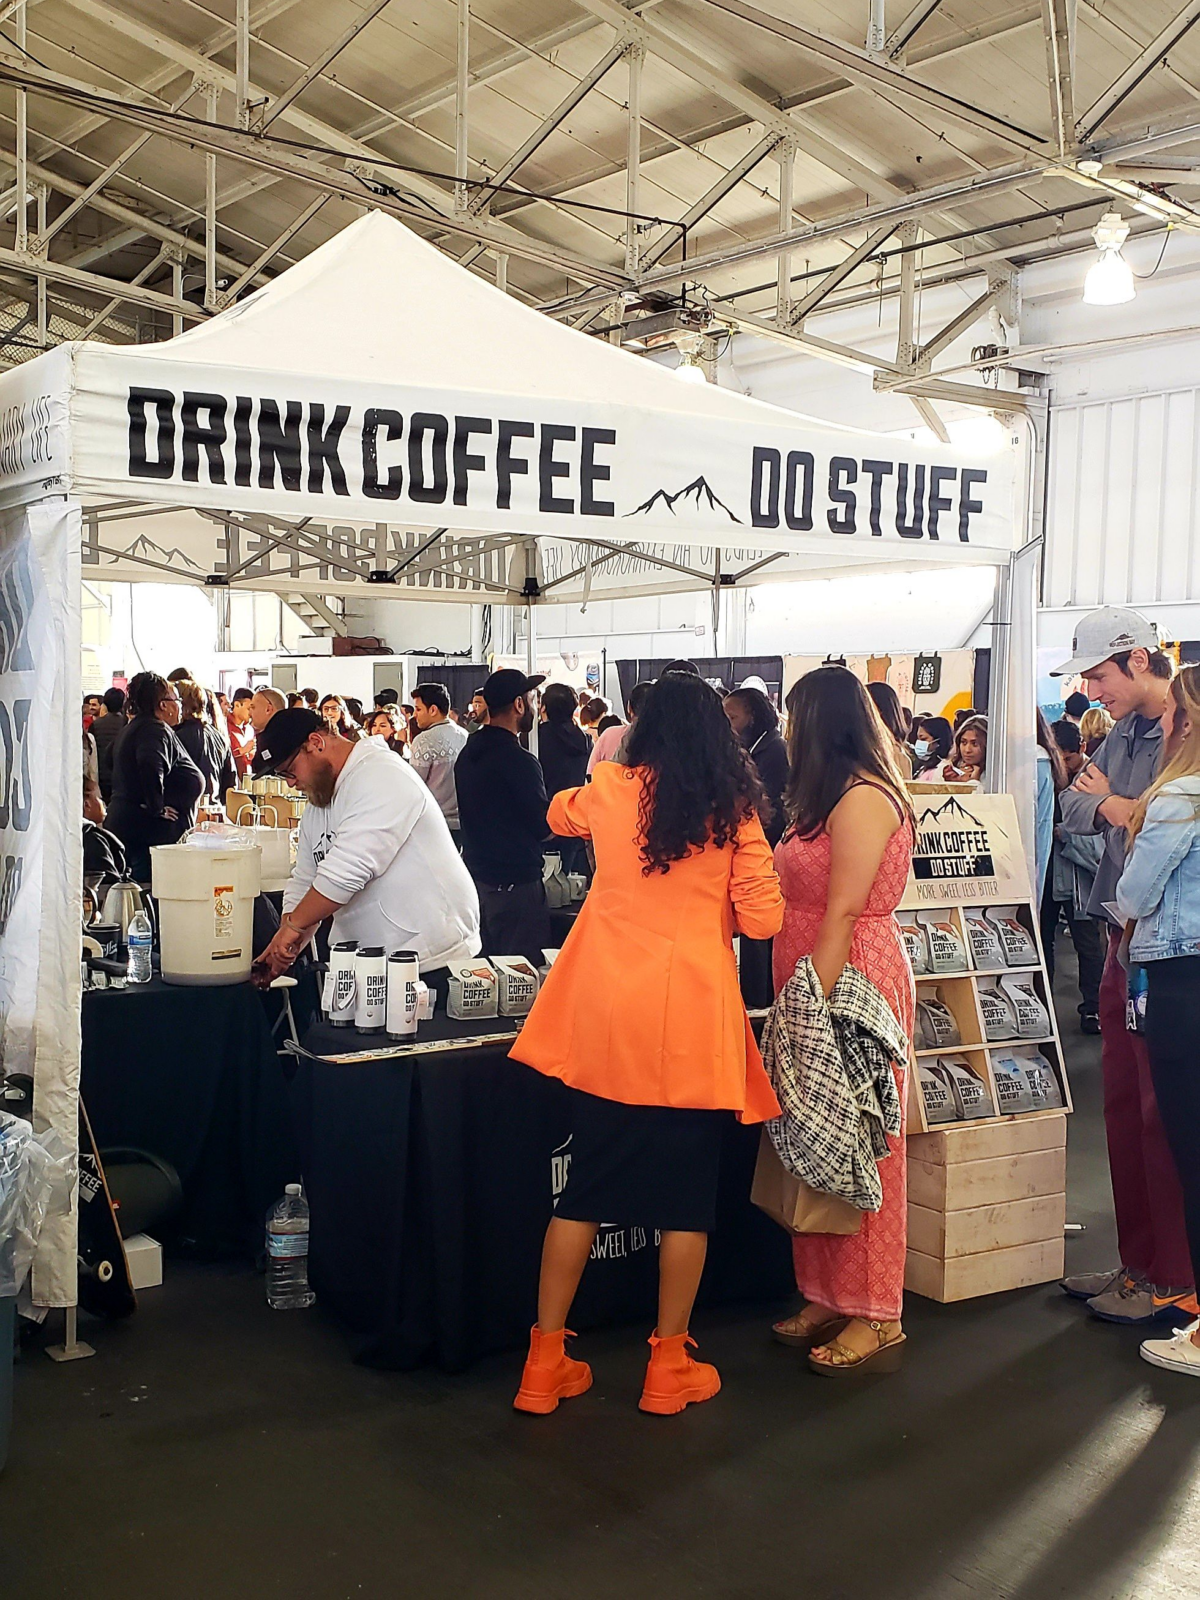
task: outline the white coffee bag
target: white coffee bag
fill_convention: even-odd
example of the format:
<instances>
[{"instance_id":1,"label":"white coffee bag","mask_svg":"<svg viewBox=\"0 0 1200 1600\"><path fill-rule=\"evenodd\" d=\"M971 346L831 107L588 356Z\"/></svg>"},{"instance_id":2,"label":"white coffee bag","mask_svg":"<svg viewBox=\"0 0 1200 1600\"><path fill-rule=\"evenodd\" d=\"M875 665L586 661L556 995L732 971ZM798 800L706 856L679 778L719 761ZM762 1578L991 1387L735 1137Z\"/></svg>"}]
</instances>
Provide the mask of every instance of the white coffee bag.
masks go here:
<instances>
[{"instance_id":1,"label":"white coffee bag","mask_svg":"<svg viewBox=\"0 0 1200 1600\"><path fill-rule=\"evenodd\" d=\"M1037 966L1039 959L1036 944L1028 930L1021 921L1015 907L989 907L985 913L987 920L995 929L999 937L1005 965L1012 967Z\"/></svg>"},{"instance_id":2,"label":"white coffee bag","mask_svg":"<svg viewBox=\"0 0 1200 1600\"><path fill-rule=\"evenodd\" d=\"M968 969L969 963L963 939L949 911L923 911L918 914L918 920L924 926L929 950L929 970L934 973L961 972Z\"/></svg>"},{"instance_id":3,"label":"white coffee bag","mask_svg":"<svg viewBox=\"0 0 1200 1600\"><path fill-rule=\"evenodd\" d=\"M532 1007L540 986L537 972L527 959L520 956L497 956L491 959L498 980L498 1015L509 1017L526 1015Z\"/></svg>"},{"instance_id":4,"label":"white coffee bag","mask_svg":"<svg viewBox=\"0 0 1200 1600\"><path fill-rule=\"evenodd\" d=\"M1005 965L999 936L996 930L987 920L982 909L964 908L964 923L974 966L981 970L993 970Z\"/></svg>"},{"instance_id":5,"label":"white coffee bag","mask_svg":"<svg viewBox=\"0 0 1200 1600\"><path fill-rule=\"evenodd\" d=\"M958 1119L957 1103L952 1089L945 1076L936 1065L918 1059L916 1064L919 1084L921 1089L925 1111L926 1122L930 1126L952 1122Z\"/></svg>"},{"instance_id":6,"label":"white coffee bag","mask_svg":"<svg viewBox=\"0 0 1200 1600\"><path fill-rule=\"evenodd\" d=\"M447 1016L458 1020L494 1018L498 1015L498 982L496 973L488 961L480 956L471 960L449 963L449 985Z\"/></svg>"},{"instance_id":7,"label":"white coffee bag","mask_svg":"<svg viewBox=\"0 0 1200 1600\"><path fill-rule=\"evenodd\" d=\"M930 971L928 942L925 929L913 913L898 913L899 931L914 975L925 975Z\"/></svg>"},{"instance_id":8,"label":"white coffee bag","mask_svg":"<svg viewBox=\"0 0 1200 1600\"><path fill-rule=\"evenodd\" d=\"M1007 996L996 985L995 981L988 983L980 980L977 990L981 1013L983 1018L985 1038L989 1041L1006 1041L1018 1037L1015 1012Z\"/></svg>"},{"instance_id":9,"label":"white coffee bag","mask_svg":"<svg viewBox=\"0 0 1200 1600\"><path fill-rule=\"evenodd\" d=\"M1000 986L1011 1003L1015 1016L1015 1037L1027 1039L1039 1039L1047 1037L1052 1030L1048 1011L1036 992L1031 976L1023 979L1009 975L1000 980Z\"/></svg>"},{"instance_id":10,"label":"white coffee bag","mask_svg":"<svg viewBox=\"0 0 1200 1600\"><path fill-rule=\"evenodd\" d=\"M1001 1115L1007 1115L1027 1112L1036 1109L1028 1077L1022 1064L1011 1051L1002 1051L992 1054L991 1064L997 1092L998 1108Z\"/></svg>"},{"instance_id":11,"label":"white coffee bag","mask_svg":"<svg viewBox=\"0 0 1200 1600\"><path fill-rule=\"evenodd\" d=\"M973 1072L964 1058L956 1056L940 1057L937 1064L949 1081L955 1097L957 1117L963 1121L994 1116L995 1110L987 1084Z\"/></svg>"}]
</instances>

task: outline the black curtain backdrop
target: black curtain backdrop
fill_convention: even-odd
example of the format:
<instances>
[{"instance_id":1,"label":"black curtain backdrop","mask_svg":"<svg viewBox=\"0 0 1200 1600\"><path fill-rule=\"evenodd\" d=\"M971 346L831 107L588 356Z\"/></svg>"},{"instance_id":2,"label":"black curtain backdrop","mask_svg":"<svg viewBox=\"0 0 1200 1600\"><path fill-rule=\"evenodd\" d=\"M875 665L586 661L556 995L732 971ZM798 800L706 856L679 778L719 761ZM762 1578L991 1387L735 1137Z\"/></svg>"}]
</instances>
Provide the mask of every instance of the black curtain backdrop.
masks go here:
<instances>
[{"instance_id":1,"label":"black curtain backdrop","mask_svg":"<svg viewBox=\"0 0 1200 1600\"><path fill-rule=\"evenodd\" d=\"M767 684L770 697L777 705L781 703L783 668L783 656L690 656L682 648L678 655L671 657L618 660L616 664L620 683L622 703L620 711L623 716L630 691L636 682L657 679L671 660L690 659L706 680L718 679L728 690L737 687L746 677L759 676Z\"/></svg>"}]
</instances>

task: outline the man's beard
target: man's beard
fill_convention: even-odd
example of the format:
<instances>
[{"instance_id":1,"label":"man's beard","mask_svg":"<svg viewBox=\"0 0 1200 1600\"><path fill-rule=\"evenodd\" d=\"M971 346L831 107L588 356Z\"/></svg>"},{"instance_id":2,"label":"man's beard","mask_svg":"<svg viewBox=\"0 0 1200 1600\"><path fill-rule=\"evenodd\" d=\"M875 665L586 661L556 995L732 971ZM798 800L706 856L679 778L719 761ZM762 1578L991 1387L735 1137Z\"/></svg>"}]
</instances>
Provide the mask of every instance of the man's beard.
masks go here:
<instances>
[{"instance_id":1,"label":"man's beard","mask_svg":"<svg viewBox=\"0 0 1200 1600\"><path fill-rule=\"evenodd\" d=\"M534 724L534 712L532 706L527 704L523 713L519 727L519 732L523 735L528 735L532 731Z\"/></svg>"},{"instance_id":2,"label":"man's beard","mask_svg":"<svg viewBox=\"0 0 1200 1600\"><path fill-rule=\"evenodd\" d=\"M322 809L327 808L332 800L336 783L336 776L332 763L327 760L318 764L314 762L312 768L311 775L302 788L310 803Z\"/></svg>"}]
</instances>

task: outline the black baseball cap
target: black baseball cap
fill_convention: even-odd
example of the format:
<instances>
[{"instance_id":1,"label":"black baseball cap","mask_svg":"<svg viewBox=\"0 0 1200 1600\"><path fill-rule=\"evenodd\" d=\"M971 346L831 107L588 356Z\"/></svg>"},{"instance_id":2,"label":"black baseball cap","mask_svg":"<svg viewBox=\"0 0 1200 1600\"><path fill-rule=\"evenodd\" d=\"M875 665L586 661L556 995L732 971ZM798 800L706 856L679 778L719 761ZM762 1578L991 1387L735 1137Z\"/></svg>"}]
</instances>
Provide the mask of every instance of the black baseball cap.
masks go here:
<instances>
[{"instance_id":1,"label":"black baseball cap","mask_svg":"<svg viewBox=\"0 0 1200 1600\"><path fill-rule=\"evenodd\" d=\"M490 712L499 711L514 703L517 698L526 696L545 682L545 674L527 675L516 669L502 669L490 675L480 691Z\"/></svg>"},{"instance_id":2,"label":"black baseball cap","mask_svg":"<svg viewBox=\"0 0 1200 1600\"><path fill-rule=\"evenodd\" d=\"M275 772L295 754L313 732L329 733L329 726L318 713L306 707L291 707L275 712L258 738L256 753L253 762L254 776L259 777Z\"/></svg>"}]
</instances>

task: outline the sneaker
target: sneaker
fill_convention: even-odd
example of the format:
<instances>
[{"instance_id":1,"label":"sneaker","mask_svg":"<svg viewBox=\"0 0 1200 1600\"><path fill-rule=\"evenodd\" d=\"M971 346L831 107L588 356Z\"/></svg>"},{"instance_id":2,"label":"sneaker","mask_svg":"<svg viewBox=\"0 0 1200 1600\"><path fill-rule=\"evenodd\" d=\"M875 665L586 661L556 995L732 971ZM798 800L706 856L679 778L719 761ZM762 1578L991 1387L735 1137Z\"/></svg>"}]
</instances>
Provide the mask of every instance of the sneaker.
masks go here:
<instances>
[{"instance_id":1,"label":"sneaker","mask_svg":"<svg viewBox=\"0 0 1200 1600\"><path fill-rule=\"evenodd\" d=\"M1141 1357L1152 1365L1189 1376L1200 1377L1200 1348L1192 1341L1192 1335L1200 1325L1200 1319L1186 1326L1177 1328L1168 1339L1143 1341L1140 1348Z\"/></svg>"},{"instance_id":2,"label":"sneaker","mask_svg":"<svg viewBox=\"0 0 1200 1600\"><path fill-rule=\"evenodd\" d=\"M1143 1280L1127 1280L1087 1302L1089 1311L1100 1320L1126 1325L1142 1324L1174 1318L1186 1313L1193 1293L1191 1287L1176 1289L1169 1287L1160 1290Z\"/></svg>"},{"instance_id":3,"label":"sneaker","mask_svg":"<svg viewBox=\"0 0 1200 1600\"><path fill-rule=\"evenodd\" d=\"M1083 1300L1090 1300L1117 1286L1122 1280L1132 1282L1132 1278L1122 1266L1103 1272L1081 1274L1065 1278L1059 1282L1062 1290L1071 1297Z\"/></svg>"},{"instance_id":4,"label":"sneaker","mask_svg":"<svg viewBox=\"0 0 1200 1600\"><path fill-rule=\"evenodd\" d=\"M1097 1012L1083 1011L1080 1016L1080 1032L1085 1035L1098 1036L1101 1032L1100 1021Z\"/></svg>"}]
</instances>

